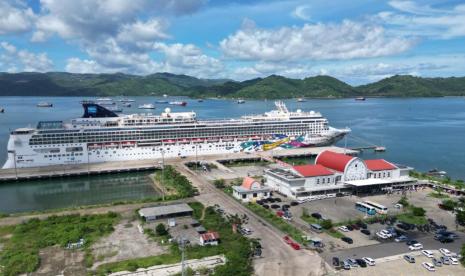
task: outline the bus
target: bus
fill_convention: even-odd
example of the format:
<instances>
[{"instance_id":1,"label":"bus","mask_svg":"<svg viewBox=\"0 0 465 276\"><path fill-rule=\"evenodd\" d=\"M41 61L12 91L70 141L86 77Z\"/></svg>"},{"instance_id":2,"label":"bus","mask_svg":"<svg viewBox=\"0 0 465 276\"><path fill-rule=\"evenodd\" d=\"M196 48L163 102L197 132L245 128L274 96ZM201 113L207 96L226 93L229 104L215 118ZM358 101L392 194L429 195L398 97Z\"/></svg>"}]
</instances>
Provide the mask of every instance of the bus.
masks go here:
<instances>
[{"instance_id":1,"label":"bus","mask_svg":"<svg viewBox=\"0 0 465 276\"><path fill-rule=\"evenodd\" d=\"M355 204L355 208L360 211L365 213L369 215L375 215L376 213L376 211L374 207L370 206L369 205L362 202L356 202Z\"/></svg>"},{"instance_id":2,"label":"bus","mask_svg":"<svg viewBox=\"0 0 465 276\"><path fill-rule=\"evenodd\" d=\"M374 202L368 201L364 201L364 203L374 208L378 214L387 214L388 208L380 204Z\"/></svg>"}]
</instances>

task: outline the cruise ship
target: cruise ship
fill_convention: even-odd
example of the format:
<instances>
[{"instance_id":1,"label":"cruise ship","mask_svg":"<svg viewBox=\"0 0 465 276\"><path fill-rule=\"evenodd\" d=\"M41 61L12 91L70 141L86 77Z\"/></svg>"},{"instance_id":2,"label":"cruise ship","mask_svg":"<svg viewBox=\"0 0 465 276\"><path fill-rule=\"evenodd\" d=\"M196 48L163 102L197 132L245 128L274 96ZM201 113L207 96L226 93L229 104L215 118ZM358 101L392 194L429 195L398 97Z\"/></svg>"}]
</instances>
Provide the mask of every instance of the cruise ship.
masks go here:
<instances>
[{"instance_id":1,"label":"cruise ship","mask_svg":"<svg viewBox=\"0 0 465 276\"><path fill-rule=\"evenodd\" d=\"M350 132L349 128L339 129L329 127L328 120L318 112L297 110L292 112L288 110L283 102L277 101L275 110L263 114L243 116L235 119L217 120L198 120L195 112L172 112L168 107L159 115L146 114L118 115L110 110L93 102L83 102L84 113L82 117L67 122L59 121L40 121L36 128L20 128L11 132L8 144L8 159L2 168L11 168L34 167L67 164L83 164L113 161L121 161L191 156L196 155L225 154L246 151L257 151L329 145L336 142Z\"/></svg>"}]
</instances>

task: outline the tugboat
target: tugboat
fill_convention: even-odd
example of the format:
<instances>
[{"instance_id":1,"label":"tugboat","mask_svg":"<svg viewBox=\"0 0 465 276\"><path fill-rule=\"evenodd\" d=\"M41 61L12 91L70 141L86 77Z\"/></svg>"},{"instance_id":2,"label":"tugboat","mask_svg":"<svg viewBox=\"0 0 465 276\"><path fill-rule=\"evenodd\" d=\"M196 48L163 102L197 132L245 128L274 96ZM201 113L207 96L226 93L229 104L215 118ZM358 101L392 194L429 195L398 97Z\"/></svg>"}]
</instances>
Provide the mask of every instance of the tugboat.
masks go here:
<instances>
[{"instance_id":1,"label":"tugboat","mask_svg":"<svg viewBox=\"0 0 465 276\"><path fill-rule=\"evenodd\" d=\"M53 107L53 104L52 103L44 102L39 102L37 105L37 107L46 107L50 108L48 107Z\"/></svg>"}]
</instances>

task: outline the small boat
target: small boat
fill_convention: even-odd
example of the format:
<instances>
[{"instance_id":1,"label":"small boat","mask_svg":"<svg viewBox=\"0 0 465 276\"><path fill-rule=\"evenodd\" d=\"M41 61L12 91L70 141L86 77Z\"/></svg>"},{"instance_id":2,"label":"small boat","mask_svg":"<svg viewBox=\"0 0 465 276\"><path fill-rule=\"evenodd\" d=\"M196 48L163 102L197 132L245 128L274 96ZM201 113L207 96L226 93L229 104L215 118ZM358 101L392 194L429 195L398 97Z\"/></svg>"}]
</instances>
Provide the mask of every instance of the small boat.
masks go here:
<instances>
[{"instance_id":1,"label":"small boat","mask_svg":"<svg viewBox=\"0 0 465 276\"><path fill-rule=\"evenodd\" d=\"M98 101L97 104L103 106L112 106L116 105L116 103L112 101Z\"/></svg>"},{"instance_id":2,"label":"small boat","mask_svg":"<svg viewBox=\"0 0 465 276\"><path fill-rule=\"evenodd\" d=\"M237 104L244 104L245 102L246 101L242 99L238 99L237 102Z\"/></svg>"},{"instance_id":3,"label":"small boat","mask_svg":"<svg viewBox=\"0 0 465 276\"><path fill-rule=\"evenodd\" d=\"M164 99L165 98L169 96L167 94L163 94Z\"/></svg>"},{"instance_id":4,"label":"small boat","mask_svg":"<svg viewBox=\"0 0 465 276\"><path fill-rule=\"evenodd\" d=\"M44 102L39 102L37 105L37 107L53 107L53 104L52 103Z\"/></svg>"},{"instance_id":5,"label":"small boat","mask_svg":"<svg viewBox=\"0 0 465 276\"><path fill-rule=\"evenodd\" d=\"M168 101L160 100L155 101L156 104L168 104Z\"/></svg>"},{"instance_id":6,"label":"small boat","mask_svg":"<svg viewBox=\"0 0 465 276\"><path fill-rule=\"evenodd\" d=\"M171 105L186 106L187 104L187 102L183 101L172 101L174 102L169 102L170 106Z\"/></svg>"},{"instance_id":7,"label":"small boat","mask_svg":"<svg viewBox=\"0 0 465 276\"><path fill-rule=\"evenodd\" d=\"M367 99L364 97L358 97L354 99L357 101L364 101Z\"/></svg>"},{"instance_id":8,"label":"small boat","mask_svg":"<svg viewBox=\"0 0 465 276\"><path fill-rule=\"evenodd\" d=\"M435 169L429 170L427 173L427 175L436 176L443 176L447 174L447 172L438 170L436 167Z\"/></svg>"},{"instance_id":9,"label":"small boat","mask_svg":"<svg viewBox=\"0 0 465 276\"><path fill-rule=\"evenodd\" d=\"M5 109L4 108L0 108L0 113L4 113L5 111Z\"/></svg>"},{"instance_id":10,"label":"small boat","mask_svg":"<svg viewBox=\"0 0 465 276\"><path fill-rule=\"evenodd\" d=\"M201 99L196 100L199 102L203 102L205 100Z\"/></svg>"},{"instance_id":11,"label":"small boat","mask_svg":"<svg viewBox=\"0 0 465 276\"><path fill-rule=\"evenodd\" d=\"M374 151L377 152L385 152L386 151L386 147L380 146L378 146L374 148Z\"/></svg>"},{"instance_id":12,"label":"small boat","mask_svg":"<svg viewBox=\"0 0 465 276\"><path fill-rule=\"evenodd\" d=\"M120 99L119 102L126 103L135 102L135 100L126 98L122 98L124 99Z\"/></svg>"},{"instance_id":13,"label":"small boat","mask_svg":"<svg viewBox=\"0 0 465 276\"><path fill-rule=\"evenodd\" d=\"M142 109L155 109L155 106L152 104L142 104L144 105L139 105L139 107L137 108Z\"/></svg>"},{"instance_id":14,"label":"small boat","mask_svg":"<svg viewBox=\"0 0 465 276\"><path fill-rule=\"evenodd\" d=\"M306 102L306 99L302 98L298 98L297 101L298 102Z\"/></svg>"},{"instance_id":15,"label":"small boat","mask_svg":"<svg viewBox=\"0 0 465 276\"><path fill-rule=\"evenodd\" d=\"M127 102L123 103L123 106L126 107L130 107L133 105L131 103Z\"/></svg>"},{"instance_id":16,"label":"small boat","mask_svg":"<svg viewBox=\"0 0 465 276\"><path fill-rule=\"evenodd\" d=\"M107 97L102 97L104 98L97 98L96 101L112 101L112 99Z\"/></svg>"}]
</instances>

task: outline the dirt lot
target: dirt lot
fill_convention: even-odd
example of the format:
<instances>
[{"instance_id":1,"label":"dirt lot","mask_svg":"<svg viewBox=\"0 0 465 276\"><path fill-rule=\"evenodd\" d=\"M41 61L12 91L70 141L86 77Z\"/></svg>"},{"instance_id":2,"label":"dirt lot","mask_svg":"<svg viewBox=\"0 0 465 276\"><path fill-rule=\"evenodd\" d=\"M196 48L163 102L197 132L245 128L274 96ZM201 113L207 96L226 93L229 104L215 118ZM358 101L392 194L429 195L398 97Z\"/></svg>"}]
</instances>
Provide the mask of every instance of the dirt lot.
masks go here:
<instances>
[{"instance_id":1,"label":"dirt lot","mask_svg":"<svg viewBox=\"0 0 465 276\"><path fill-rule=\"evenodd\" d=\"M199 244L199 235L195 229L195 227L191 227L192 217L179 217L175 219L176 224L173 228L168 226L168 220L166 219L157 220L146 224L144 227L149 228L155 229L156 225L163 223L168 230L171 236L176 239L181 239L189 240L190 244L195 245Z\"/></svg>"},{"instance_id":2,"label":"dirt lot","mask_svg":"<svg viewBox=\"0 0 465 276\"><path fill-rule=\"evenodd\" d=\"M123 260L149 256L154 255L158 255L166 252L166 249L148 238L146 234L140 233L137 226L140 223L136 220L131 222L127 219L123 219L115 228L114 232L108 236L101 239L95 244L93 246L93 253L96 260L93 267L93 269L103 263L113 262Z\"/></svg>"},{"instance_id":3,"label":"dirt lot","mask_svg":"<svg viewBox=\"0 0 465 276\"><path fill-rule=\"evenodd\" d=\"M465 269L460 265L444 265L441 267L436 267L436 272L430 272L425 269L421 264L423 262L427 262L431 263L431 259L421 255L415 257L417 263L411 264L402 259L402 256L397 256L395 260L382 262L377 262L376 266L364 268L356 268L346 271L341 271L341 275L374 276L372 275L381 276L386 276L397 275L401 276L422 275L427 275L431 274L440 275L465 275ZM437 258L441 256L437 251L434 255Z\"/></svg>"},{"instance_id":4,"label":"dirt lot","mask_svg":"<svg viewBox=\"0 0 465 276\"><path fill-rule=\"evenodd\" d=\"M39 254L40 256L40 261L41 265L37 271L31 274L35 276L61 275L68 276L86 276L86 269L84 261L84 252L79 250L66 250L57 246L53 246L41 250Z\"/></svg>"},{"instance_id":5,"label":"dirt lot","mask_svg":"<svg viewBox=\"0 0 465 276\"><path fill-rule=\"evenodd\" d=\"M225 180L238 178L242 178L246 176L261 176L264 174L264 170L268 167L262 166L237 166L235 167L227 167L228 170L220 169L213 169L209 172L199 172L199 176L200 175L211 181L218 179L225 179Z\"/></svg>"}]
</instances>

